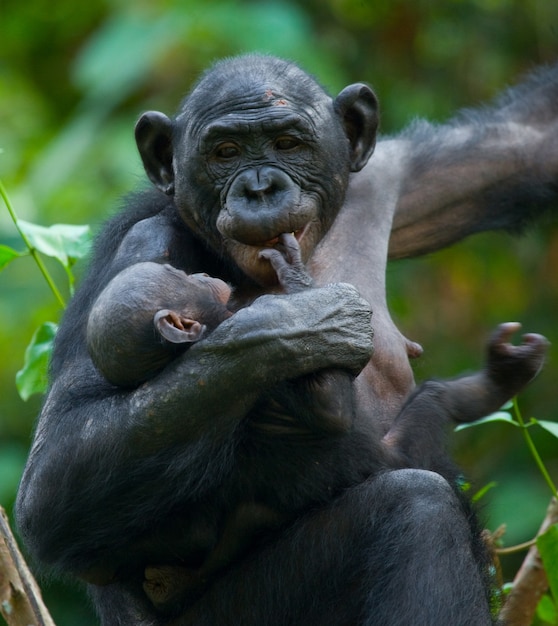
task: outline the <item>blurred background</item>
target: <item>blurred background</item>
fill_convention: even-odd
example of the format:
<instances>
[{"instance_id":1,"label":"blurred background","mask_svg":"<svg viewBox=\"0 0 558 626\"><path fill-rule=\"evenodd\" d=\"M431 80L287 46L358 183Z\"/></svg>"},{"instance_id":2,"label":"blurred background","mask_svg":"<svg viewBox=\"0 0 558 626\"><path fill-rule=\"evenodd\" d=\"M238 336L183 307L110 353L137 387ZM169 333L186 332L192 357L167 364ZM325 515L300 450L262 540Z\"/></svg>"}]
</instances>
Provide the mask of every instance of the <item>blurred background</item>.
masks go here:
<instances>
[{"instance_id":1,"label":"blurred background","mask_svg":"<svg viewBox=\"0 0 558 626\"><path fill-rule=\"evenodd\" d=\"M297 61L334 93L353 81L368 81L377 92L382 108L382 134L394 134L418 116L442 122L459 108L481 105L534 66L558 58L558 3L554 0L467 0L374 2L370 0L243 1L223 0L91 0L83 4L70 0L0 0L0 174L19 217L46 225L57 223L90 224L94 230L119 204L119 197L141 183L143 175L133 140L133 126L141 111L154 108L172 114L192 81L216 58L254 50L273 53ZM394 317L406 335L422 344L426 354L414 365L417 379L454 376L480 366L485 337L498 322L520 320L526 330L542 333L558 346L558 230L549 219L518 239L502 234L484 234L426 258L390 263L388 270L389 299ZM11 263L0 275L0 502L10 514L41 399L37 396L24 403L15 391L14 378L36 325L46 320L58 321L59 308L30 257ZM507 523L506 546L531 539L542 520L550 494L531 459L519 431L504 424L493 424L455 434L455 454L477 487L497 483L481 501L488 528ZM546 368L520 400L524 416L558 421L558 347L552 347ZM58 626L90 626L96 623L80 589L43 580L44 596ZM532 433L555 482L558 478L558 440L535 428ZM0 210L0 243L24 249L3 206ZM521 557L503 559L505 578L512 578ZM48 262L49 268L63 285L63 271Z\"/></svg>"}]
</instances>

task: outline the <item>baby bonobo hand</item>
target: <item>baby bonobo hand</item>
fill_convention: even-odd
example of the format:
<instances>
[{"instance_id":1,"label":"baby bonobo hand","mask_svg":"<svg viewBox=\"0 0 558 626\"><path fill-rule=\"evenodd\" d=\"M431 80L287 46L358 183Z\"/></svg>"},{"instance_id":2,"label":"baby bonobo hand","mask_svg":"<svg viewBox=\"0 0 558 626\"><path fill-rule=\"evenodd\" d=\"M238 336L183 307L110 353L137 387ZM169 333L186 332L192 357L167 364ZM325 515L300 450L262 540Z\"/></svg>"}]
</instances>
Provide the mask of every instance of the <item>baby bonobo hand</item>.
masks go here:
<instances>
[{"instance_id":1,"label":"baby bonobo hand","mask_svg":"<svg viewBox=\"0 0 558 626\"><path fill-rule=\"evenodd\" d=\"M507 322L499 325L488 342L485 371L491 381L501 389L504 395L511 397L518 393L538 374L544 363L546 353L549 343L546 338L541 335L532 333L524 334L520 345L514 345L510 343L511 336L521 328L521 324L514 322Z\"/></svg>"},{"instance_id":2,"label":"baby bonobo hand","mask_svg":"<svg viewBox=\"0 0 558 626\"><path fill-rule=\"evenodd\" d=\"M276 273L279 283L283 288L286 293L294 293L311 287L313 283L312 279L308 274L301 258L299 243L293 233L285 233L279 236L279 242L276 248L265 249L260 252L259 256L269 261Z\"/></svg>"}]
</instances>

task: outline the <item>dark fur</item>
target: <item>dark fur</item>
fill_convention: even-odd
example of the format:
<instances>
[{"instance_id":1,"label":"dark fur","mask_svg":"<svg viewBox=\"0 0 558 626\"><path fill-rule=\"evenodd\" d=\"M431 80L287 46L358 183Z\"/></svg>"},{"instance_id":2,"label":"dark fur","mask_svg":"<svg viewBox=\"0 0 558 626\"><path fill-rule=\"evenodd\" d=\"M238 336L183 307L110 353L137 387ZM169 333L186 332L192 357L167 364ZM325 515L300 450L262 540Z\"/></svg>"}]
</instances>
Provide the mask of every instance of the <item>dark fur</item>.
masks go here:
<instances>
[{"instance_id":1,"label":"dark fur","mask_svg":"<svg viewBox=\"0 0 558 626\"><path fill-rule=\"evenodd\" d=\"M526 187L545 185L540 166L549 167L545 151L528 151L541 157L527 165L503 148L518 144L506 125L495 129L502 145L484 145L478 119L470 133L462 123L420 133L432 140L430 152L413 138L381 144L369 166L364 166L374 145L377 116L373 96L364 85L351 86L333 101L292 65L251 55L219 66L204 78L184 104L185 114L170 121L160 114L146 115L138 126L138 141L150 177L158 189L133 197L124 212L112 220L98 239L90 270L68 309L58 335L51 368L52 387L46 399L18 497L17 514L21 532L34 557L59 571L80 575L152 534L164 536L173 519L202 520L183 532L209 533L208 551L227 525L227 516L215 518L215 511L229 512L240 499L280 501L301 515L287 527L269 534L207 584L204 594L172 622L159 615L142 591L142 563L131 563L128 580L92 590L104 624L240 624L247 626L299 624L482 625L490 623L484 575L486 564L475 522L461 500L433 468L453 482L456 472L441 450L441 422L471 419L525 384L540 366L545 342L529 338L514 350L501 332L483 373L449 383L428 383L405 402L414 387L408 362L409 344L391 323L383 294L388 237L392 256L409 256L441 247L479 230L518 225L510 195L517 190L509 169L515 166ZM130 392L108 385L96 371L87 355L84 331L90 305L113 275L139 260L166 262L190 272L207 272L234 284L237 313L145 385ZM235 196L235 219L217 230L236 171L209 154L189 160L200 130L238 96L276 119L286 102L294 114L319 103L312 123L318 124L300 150L243 161L239 168L273 167L271 177L315 199L302 214L274 197L265 222L253 221L253 231L242 229L243 201ZM271 435L252 419L260 400L291 379L337 368L358 376L354 391L354 430L363 429L362 441L352 433L335 439ZM317 287L291 295L261 295L276 290L269 273L250 256L251 248L226 247L247 234L265 242L282 233L303 230L310 223L316 236L301 242ZM364 435L376 431L388 446L407 450L409 470L380 472ZM555 90L556 70L551 70L532 95L520 87L517 98L558 106L543 94ZM496 373L511 353L519 378L503 388ZM490 190L498 219L485 207L487 174L493 174ZM371 362L370 304L373 308L377 345ZM418 437L406 440L406 422L422 422ZM238 140L243 147L262 138L249 131ZM488 406L475 403L485 385L491 391ZM507 104L501 110L502 120L517 115ZM189 562L194 567L205 558L203 551ZM363 458L372 464L372 477L363 468ZM232 91L226 97L218 89L226 83ZM453 134L457 127L465 131L458 141Z\"/></svg>"}]
</instances>

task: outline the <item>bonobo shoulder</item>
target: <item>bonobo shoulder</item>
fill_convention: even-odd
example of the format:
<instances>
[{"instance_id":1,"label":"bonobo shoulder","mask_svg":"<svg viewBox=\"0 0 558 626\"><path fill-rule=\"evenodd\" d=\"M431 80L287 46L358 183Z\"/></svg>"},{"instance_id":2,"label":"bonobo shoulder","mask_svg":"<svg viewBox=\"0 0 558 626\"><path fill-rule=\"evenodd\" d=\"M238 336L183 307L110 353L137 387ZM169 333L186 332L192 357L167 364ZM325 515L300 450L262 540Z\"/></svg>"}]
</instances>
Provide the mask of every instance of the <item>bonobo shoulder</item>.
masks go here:
<instances>
[{"instance_id":1,"label":"bonobo shoulder","mask_svg":"<svg viewBox=\"0 0 558 626\"><path fill-rule=\"evenodd\" d=\"M165 213L160 213L154 216L144 219L132 226L123 239L116 252L115 262L126 259L128 265L146 261L151 261L161 263L168 261L170 244L173 239L175 229Z\"/></svg>"}]
</instances>

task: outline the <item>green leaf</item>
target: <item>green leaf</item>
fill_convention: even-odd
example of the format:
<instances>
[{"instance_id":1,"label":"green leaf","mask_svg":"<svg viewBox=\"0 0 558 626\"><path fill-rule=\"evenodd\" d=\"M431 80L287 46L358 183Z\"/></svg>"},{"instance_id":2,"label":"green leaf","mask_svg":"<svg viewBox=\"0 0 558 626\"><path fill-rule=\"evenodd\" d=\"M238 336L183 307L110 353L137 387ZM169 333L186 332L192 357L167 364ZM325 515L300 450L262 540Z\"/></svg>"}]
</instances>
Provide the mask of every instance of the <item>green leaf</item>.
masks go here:
<instances>
[{"instance_id":1,"label":"green leaf","mask_svg":"<svg viewBox=\"0 0 558 626\"><path fill-rule=\"evenodd\" d=\"M470 423L460 424L455 428L456 432L464 429L478 426L486 423L495 422L505 422L518 427L517 423L509 413L502 411L498 411L488 416L475 421Z\"/></svg>"},{"instance_id":2,"label":"green leaf","mask_svg":"<svg viewBox=\"0 0 558 626\"><path fill-rule=\"evenodd\" d=\"M169 11L160 16L137 12L127 12L115 13L88 39L74 63L74 81L92 98L113 104L123 99L143 81L160 58L173 45L173 41L179 41L183 32L180 26L180 18L177 12ZM183 13L187 20L188 15Z\"/></svg>"},{"instance_id":3,"label":"green leaf","mask_svg":"<svg viewBox=\"0 0 558 626\"><path fill-rule=\"evenodd\" d=\"M502 585L502 591L505 596L509 595L509 594L513 588L513 583L511 582L507 582Z\"/></svg>"},{"instance_id":4,"label":"green leaf","mask_svg":"<svg viewBox=\"0 0 558 626\"><path fill-rule=\"evenodd\" d=\"M57 328L57 325L51 322L46 322L37 329L25 353L24 366L16 375L16 386L21 398L25 401L35 393L42 393L46 390L48 363L52 351L53 343Z\"/></svg>"},{"instance_id":5,"label":"green leaf","mask_svg":"<svg viewBox=\"0 0 558 626\"><path fill-rule=\"evenodd\" d=\"M10 247L4 245L0 245L0 271L14 259L23 255Z\"/></svg>"},{"instance_id":6,"label":"green leaf","mask_svg":"<svg viewBox=\"0 0 558 626\"><path fill-rule=\"evenodd\" d=\"M545 594L541 598L537 607L537 615L539 619L546 623L550 624L554 624L558 623L558 609L555 603L549 595Z\"/></svg>"},{"instance_id":7,"label":"green leaf","mask_svg":"<svg viewBox=\"0 0 558 626\"><path fill-rule=\"evenodd\" d=\"M531 422L538 425L553 435L558 438L558 422L555 422L543 420L538 420L532 417Z\"/></svg>"},{"instance_id":8,"label":"green leaf","mask_svg":"<svg viewBox=\"0 0 558 626\"><path fill-rule=\"evenodd\" d=\"M498 483L494 481L491 481L491 482L487 484L477 491L472 498L473 502L477 502L481 500L488 492L489 491L494 488L497 487Z\"/></svg>"},{"instance_id":9,"label":"green leaf","mask_svg":"<svg viewBox=\"0 0 558 626\"><path fill-rule=\"evenodd\" d=\"M543 534L537 538L537 547L540 553L546 572L550 588L554 598L558 598L558 524L552 526Z\"/></svg>"},{"instance_id":10,"label":"green leaf","mask_svg":"<svg viewBox=\"0 0 558 626\"><path fill-rule=\"evenodd\" d=\"M82 258L89 253L91 242L91 234L89 225L77 225L57 224L47 227L20 220L18 220L18 225L28 238L32 246L40 252L61 262L64 267L69 269L77 259Z\"/></svg>"}]
</instances>

